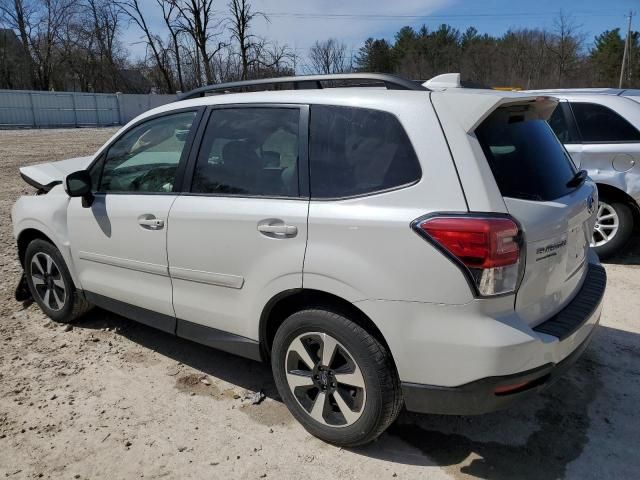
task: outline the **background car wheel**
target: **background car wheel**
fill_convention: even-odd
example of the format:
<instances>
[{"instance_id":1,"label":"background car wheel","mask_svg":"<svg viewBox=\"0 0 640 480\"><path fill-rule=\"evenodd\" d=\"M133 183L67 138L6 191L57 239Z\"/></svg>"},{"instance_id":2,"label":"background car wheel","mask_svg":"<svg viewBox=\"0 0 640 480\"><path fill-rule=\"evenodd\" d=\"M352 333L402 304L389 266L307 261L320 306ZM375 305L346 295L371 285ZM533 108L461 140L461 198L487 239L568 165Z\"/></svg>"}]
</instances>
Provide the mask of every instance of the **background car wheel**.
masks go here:
<instances>
[{"instance_id":1,"label":"background car wheel","mask_svg":"<svg viewBox=\"0 0 640 480\"><path fill-rule=\"evenodd\" d=\"M367 443L378 437L396 418L402 406L400 383L390 354L384 346L364 329L341 314L320 308L300 311L287 318L277 331L272 348L272 367L278 391L290 411L309 433L327 442L342 446L355 446Z\"/></svg>"},{"instance_id":2,"label":"background car wheel","mask_svg":"<svg viewBox=\"0 0 640 480\"><path fill-rule=\"evenodd\" d=\"M593 234L591 244L601 259L605 259L619 252L628 243L633 231L633 214L629 205L611 198L602 197L599 202L596 223Z\"/></svg>"},{"instance_id":3,"label":"background car wheel","mask_svg":"<svg viewBox=\"0 0 640 480\"><path fill-rule=\"evenodd\" d=\"M67 323L72 322L85 313L91 308L91 304L84 299L76 290L63 258L57 248L49 242L41 239L37 239L29 243L25 252L24 269L28 286L32 296L46 315L56 322Z\"/></svg>"}]
</instances>

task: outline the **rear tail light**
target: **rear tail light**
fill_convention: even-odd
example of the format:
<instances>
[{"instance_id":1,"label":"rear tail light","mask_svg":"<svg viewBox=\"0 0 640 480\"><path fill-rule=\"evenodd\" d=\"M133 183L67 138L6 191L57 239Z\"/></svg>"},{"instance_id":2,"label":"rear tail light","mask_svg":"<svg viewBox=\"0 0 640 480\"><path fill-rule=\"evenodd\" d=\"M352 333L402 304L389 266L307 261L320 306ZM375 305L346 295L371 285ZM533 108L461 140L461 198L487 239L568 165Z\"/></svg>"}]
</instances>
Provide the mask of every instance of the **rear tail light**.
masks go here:
<instances>
[{"instance_id":1,"label":"rear tail light","mask_svg":"<svg viewBox=\"0 0 640 480\"><path fill-rule=\"evenodd\" d=\"M483 296L499 295L516 291L520 276L521 254L521 238L519 226L509 217L435 216L415 223L414 228L444 250L457 261L470 276L478 292Z\"/></svg>"}]
</instances>

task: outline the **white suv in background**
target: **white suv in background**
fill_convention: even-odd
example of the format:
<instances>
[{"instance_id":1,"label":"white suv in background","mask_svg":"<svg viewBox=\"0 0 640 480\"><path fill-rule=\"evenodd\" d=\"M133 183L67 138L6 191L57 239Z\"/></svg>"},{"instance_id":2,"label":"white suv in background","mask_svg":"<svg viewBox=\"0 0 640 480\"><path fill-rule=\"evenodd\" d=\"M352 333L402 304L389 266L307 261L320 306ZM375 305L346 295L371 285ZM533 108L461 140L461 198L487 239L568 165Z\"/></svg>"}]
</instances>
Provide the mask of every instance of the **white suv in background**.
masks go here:
<instances>
[{"instance_id":1,"label":"white suv in background","mask_svg":"<svg viewBox=\"0 0 640 480\"><path fill-rule=\"evenodd\" d=\"M640 219L640 90L599 89L537 90L543 95L553 95L561 100L549 121L554 131L570 153L578 168L585 169L598 186L600 200L592 244L601 258L606 258L620 251L628 242Z\"/></svg>"},{"instance_id":2,"label":"white suv in background","mask_svg":"<svg viewBox=\"0 0 640 480\"><path fill-rule=\"evenodd\" d=\"M598 200L595 184L577 169L545 121L558 103L553 98L518 93L462 89L439 91L390 75L353 74L261 80L205 87L185 95L182 100L145 113L121 129L94 156L21 168L23 178L38 189L37 195L20 197L12 212L19 257L25 273L16 298L32 298L55 321L70 322L95 305L188 339L271 364L278 391L291 412L315 436L338 445L361 445L379 436L405 406L409 411L444 414L477 414L501 408L547 386L582 354L599 320L607 275L589 246ZM277 86L281 91L227 92Z\"/></svg>"}]
</instances>

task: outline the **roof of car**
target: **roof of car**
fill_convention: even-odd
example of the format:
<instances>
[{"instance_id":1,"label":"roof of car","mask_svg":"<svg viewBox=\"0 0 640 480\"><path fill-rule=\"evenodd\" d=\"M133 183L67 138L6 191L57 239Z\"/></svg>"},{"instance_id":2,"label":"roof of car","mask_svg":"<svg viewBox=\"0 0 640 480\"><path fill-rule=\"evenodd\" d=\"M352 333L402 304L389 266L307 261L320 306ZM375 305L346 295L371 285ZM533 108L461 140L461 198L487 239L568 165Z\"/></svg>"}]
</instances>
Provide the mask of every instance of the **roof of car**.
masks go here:
<instances>
[{"instance_id":1,"label":"roof of car","mask_svg":"<svg viewBox=\"0 0 640 480\"><path fill-rule=\"evenodd\" d=\"M491 90L458 88L434 92L426 90L388 90L383 88L369 87L329 88L297 90L276 90L217 94L177 101L163 105L147 112L144 116L148 116L166 111L182 108L201 106L232 104L286 103L297 104L303 103L332 104L358 107L385 108L397 104L414 101L431 93L446 95L455 95L474 96L478 98L507 99L525 99L534 97L530 93L510 92Z\"/></svg>"},{"instance_id":2,"label":"roof of car","mask_svg":"<svg viewBox=\"0 0 640 480\"><path fill-rule=\"evenodd\" d=\"M131 123L137 122L146 117L183 108L218 105L245 104L319 104L367 108L387 111L398 115L413 110L424 102L428 102L428 94L448 99L447 104L455 113L464 129L469 131L491 111L506 103L539 101L542 95L519 92L449 87L439 88L433 91L418 82L384 74L349 74L327 76L310 76L268 79L207 86L182 95L180 100L155 108L134 119ZM231 93L240 89L246 89L279 86L289 83L289 90L266 90ZM340 82L345 79L349 81L351 86L345 86ZM360 81L361 77L370 83L365 87ZM321 82L329 82L329 86L324 86Z\"/></svg>"}]
</instances>

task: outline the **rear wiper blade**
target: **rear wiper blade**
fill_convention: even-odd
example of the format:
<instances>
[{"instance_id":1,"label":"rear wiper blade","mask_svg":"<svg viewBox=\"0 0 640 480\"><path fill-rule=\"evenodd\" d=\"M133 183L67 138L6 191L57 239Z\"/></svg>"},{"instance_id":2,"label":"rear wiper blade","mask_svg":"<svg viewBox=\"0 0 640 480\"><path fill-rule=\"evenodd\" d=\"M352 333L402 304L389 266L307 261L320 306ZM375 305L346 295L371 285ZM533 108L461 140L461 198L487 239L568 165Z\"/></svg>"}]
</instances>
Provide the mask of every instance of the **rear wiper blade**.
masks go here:
<instances>
[{"instance_id":1,"label":"rear wiper blade","mask_svg":"<svg viewBox=\"0 0 640 480\"><path fill-rule=\"evenodd\" d=\"M566 187L571 188L577 187L583 184L584 183L588 176L588 172L585 170L580 170L567 182Z\"/></svg>"}]
</instances>

